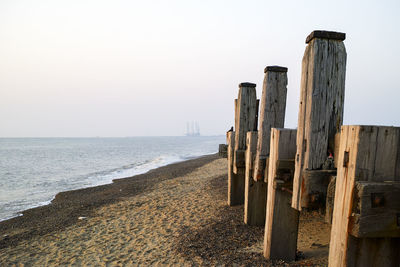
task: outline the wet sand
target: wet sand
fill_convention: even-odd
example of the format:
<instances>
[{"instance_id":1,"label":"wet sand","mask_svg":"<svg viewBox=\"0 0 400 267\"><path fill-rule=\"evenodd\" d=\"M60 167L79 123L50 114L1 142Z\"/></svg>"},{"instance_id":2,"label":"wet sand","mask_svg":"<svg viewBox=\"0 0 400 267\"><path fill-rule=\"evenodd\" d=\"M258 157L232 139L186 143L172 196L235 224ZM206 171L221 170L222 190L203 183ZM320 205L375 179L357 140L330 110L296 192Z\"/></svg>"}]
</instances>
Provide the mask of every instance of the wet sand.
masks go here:
<instances>
[{"instance_id":1,"label":"wet sand","mask_svg":"<svg viewBox=\"0 0 400 267\"><path fill-rule=\"evenodd\" d=\"M262 257L264 231L263 227L250 227L243 224L243 206L228 207L226 203L227 181L227 161L212 155L159 168L138 176L116 180L113 184L60 193L50 205L25 211L23 216L0 223L0 266L57 266L61 265L84 266L108 266L163 265L186 266L198 265L247 266L298 266L327 265L329 234L329 227L317 213L302 213L300 221L298 247L300 259L293 263L269 262Z\"/></svg>"}]
</instances>

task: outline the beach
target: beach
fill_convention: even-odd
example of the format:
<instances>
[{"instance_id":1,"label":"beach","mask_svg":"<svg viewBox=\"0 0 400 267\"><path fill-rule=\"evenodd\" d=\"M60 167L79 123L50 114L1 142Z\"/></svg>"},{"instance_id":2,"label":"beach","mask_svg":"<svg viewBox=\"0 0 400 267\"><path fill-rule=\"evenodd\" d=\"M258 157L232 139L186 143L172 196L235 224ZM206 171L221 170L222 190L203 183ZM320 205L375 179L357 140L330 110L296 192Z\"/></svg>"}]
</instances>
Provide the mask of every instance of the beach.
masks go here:
<instances>
[{"instance_id":1,"label":"beach","mask_svg":"<svg viewBox=\"0 0 400 267\"><path fill-rule=\"evenodd\" d=\"M330 229L320 214L301 212L298 243L299 259L291 263L266 261L262 254L264 227L247 226L243 222L243 206L229 207L226 200L227 184L227 160L216 155L210 155L158 168L137 176L116 180L111 184L60 193L55 197L52 204L23 212L23 216L0 222L0 266L57 266L61 265L84 266L120 266L151 265L202 266L206 265L239 266L326 266L327 262Z\"/></svg>"}]
</instances>

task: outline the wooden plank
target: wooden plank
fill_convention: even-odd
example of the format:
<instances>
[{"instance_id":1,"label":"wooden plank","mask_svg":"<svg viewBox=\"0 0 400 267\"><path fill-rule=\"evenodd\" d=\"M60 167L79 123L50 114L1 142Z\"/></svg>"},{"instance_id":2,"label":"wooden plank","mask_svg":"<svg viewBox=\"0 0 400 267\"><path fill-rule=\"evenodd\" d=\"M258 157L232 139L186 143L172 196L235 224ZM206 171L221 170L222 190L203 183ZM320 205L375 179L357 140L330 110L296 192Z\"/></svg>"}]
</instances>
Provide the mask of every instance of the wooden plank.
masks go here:
<instances>
[{"instance_id":1,"label":"wooden plank","mask_svg":"<svg viewBox=\"0 0 400 267\"><path fill-rule=\"evenodd\" d=\"M328 150L334 151L335 134L339 131L343 121L343 110L345 85L346 55L345 47L342 41L316 37L311 40L307 46L303 57L299 113L298 118L297 147L292 206L301 211L301 201L302 171L306 169L311 170L316 170L320 169L326 160L328 155Z\"/></svg>"},{"instance_id":2,"label":"wooden plank","mask_svg":"<svg viewBox=\"0 0 400 267\"><path fill-rule=\"evenodd\" d=\"M246 164L245 166L245 156L246 150L235 150L235 157L236 163L235 161L236 171L239 168L245 168Z\"/></svg>"},{"instance_id":3,"label":"wooden plank","mask_svg":"<svg viewBox=\"0 0 400 267\"><path fill-rule=\"evenodd\" d=\"M233 131L227 133L228 154L228 196L227 200L229 206L232 206L236 204L235 202L234 193L235 187L237 183L238 178L236 174L233 171L234 154L235 140L235 132Z\"/></svg>"},{"instance_id":4,"label":"wooden plank","mask_svg":"<svg viewBox=\"0 0 400 267\"><path fill-rule=\"evenodd\" d=\"M304 208L322 209L325 208L327 192L328 186L332 176L336 176L336 170L303 170L302 175L302 185L301 189L302 191L301 206Z\"/></svg>"},{"instance_id":5,"label":"wooden plank","mask_svg":"<svg viewBox=\"0 0 400 267\"><path fill-rule=\"evenodd\" d=\"M400 178L396 176L396 171L400 162L398 158L398 147L400 128L395 127L361 126L342 126L340 142L334 206L329 256L329 266L400 266L400 240L397 236L396 223L393 222L393 213L398 209L397 185L391 188L382 181L389 179L385 175L395 174L389 178L398 182ZM372 192L383 194L392 202L385 207L376 207L372 208L371 197ZM393 234L396 238L371 238L363 236L375 236L381 234L387 235L388 233ZM380 182L381 185L358 183L361 181ZM381 203L378 199L372 203ZM352 233L362 238L354 237ZM385 155L386 151L390 156ZM366 215L361 213L366 211ZM397 219L397 212L395 218Z\"/></svg>"},{"instance_id":6,"label":"wooden plank","mask_svg":"<svg viewBox=\"0 0 400 267\"><path fill-rule=\"evenodd\" d=\"M333 209L334 205L335 192L336 180L336 176L332 176L330 181L328 185L326 201L325 214L325 222L329 224L332 224Z\"/></svg>"},{"instance_id":7,"label":"wooden plank","mask_svg":"<svg viewBox=\"0 0 400 267\"><path fill-rule=\"evenodd\" d=\"M352 214L349 218L349 234L359 238L379 237L380 238L395 237L400 238L400 226L399 219L400 221L400 216L399 212L387 212L381 214L362 216L359 214Z\"/></svg>"},{"instance_id":8,"label":"wooden plank","mask_svg":"<svg viewBox=\"0 0 400 267\"><path fill-rule=\"evenodd\" d=\"M400 245L400 238L356 238L352 236L349 236L349 243L354 245L352 245L352 253L357 256L349 259L348 266L357 266L370 267L381 266L396 267L400 266L400 255L399 251Z\"/></svg>"},{"instance_id":9,"label":"wooden plank","mask_svg":"<svg viewBox=\"0 0 400 267\"><path fill-rule=\"evenodd\" d=\"M340 143L339 148L339 153L337 174L334 207L331 232L330 248L329 253L329 266L347 266L347 254L349 237L348 236L348 218L351 213L351 199L353 192L354 184L355 164L350 163L355 163L357 155L358 135L358 126L342 126Z\"/></svg>"},{"instance_id":10,"label":"wooden plank","mask_svg":"<svg viewBox=\"0 0 400 267\"><path fill-rule=\"evenodd\" d=\"M388 127L382 126L378 127L374 126L360 126L359 131L360 139L363 143L359 147L359 154L360 156L357 160L356 165L357 163L356 175L358 181L384 181L388 178L390 178L394 181L400 181L400 176L397 171L399 160L398 154L400 153L399 146L398 146L400 135L397 127Z\"/></svg>"},{"instance_id":11,"label":"wooden plank","mask_svg":"<svg viewBox=\"0 0 400 267\"><path fill-rule=\"evenodd\" d=\"M297 148L295 159L295 170L293 184L292 207L298 210L301 210L301 192L300 192L302 180L301 179L301 173L304 167L304 156L305 146L304 142L305 136L305 117L307 102L307 88L310 87L312 82L310 77L312 77L313 68L313 64L308 63L313 61L314 52L312 53L312 46L307 46L304 53L302 61L302 71L300 91L300 98L298 119L297 136L296 146Z\"/></svg>"},{"instance_id":12,"label":"wooden plank","mask_svg":"<svg viewBox=\"0 0 400 267\"><path fill-rule=\"evenodd\" d=\"M400 181L369 182L365 181L357 181L355 187L355 204L353 208L353 212L358 213L363 215L373 215L385 213L389 211L398 212L400 213Z\"/></svg>"},{"instance_id":13,"label":"wooden plank","mask_svg":"<svg viewBox=\"0 0 400 267\"><path fill-rule=\"evenodd\" d=\"M266 171L266 160L269 154L270 148L270 140L271 128L283 128L284 124L286 104L287 90L287 68L276 66L267 66L264 71L265 73L261 101L259 127L257 149L253 176L256 181L264 180L264 175Z\"/></svg>"},{"instance_id":14,"label":"wooden plank","mask_svg":"<svg viewBox=\"0 0 400 267\"><path fill-rule=\"evenodd\" d=\"M391 182L356 182L353 209L349 224L349 233L356 237L400 237L400 182Z\"/></svg>"},{"instance_id":15,"label":"wooden plank","mask_svg":"<svg viewBox=\"0 0 400 267\"><path fill-rule=\"evenodd\" d=\"M246 162L245 190L244 211L244 222L249 225L260 226L265 226L265 215L267 192L267 184L263 181L254 181L253 176L253 162L257 146L258 132L248 132L247 135Z\"/></svg>"},{"instance_id":16,"label":"wooden plank","mask_svg":"<svg viewBox=\"0 0 400 267\"><path fill-rule=\"evenodd\" d=\"M339 132L335 134L335 141L333 154L334 158L334 167L337 168L338 156L340 140L340 132Z\"/></svg>"},{"instance_id":17,"label":"wooden plank","mask_svg":"<svg viewBox=\"0 0 400 267\"><path fill-rule=\"evenodd\" d=\"M227 143L228 147L227 147L228 165L228 171L230 168L233 172L233 157L234 159L233 153L234 153L235 131L230 131L232 132L227 132Z\"/></svg>"},{"instance_id":18,"label":"wooden plank","mask_svg":"<svg viewBox=\"0 0 400 267\"><path fill-rule=\"evenodd\" d=\"M268 259L281 259L287 261L291 261L295 259L297 244L299 212L291 207L291 196L290 192L293 175L293 164L287 164L293 161L296 151L296 130L284 129L279 129L273 128L271 131L271 136L270 153L268 177L268 192L264 242L264 256Z\"/></svg>"},{"instance_id":19,"label":"wooden plank","mask_svg":"<svg viewBox=\"0 0 400 267\"><path fill-rule=\"evenodd\" d=\"M337 40L341 41L345 40L346 36L346 34L344 33L329 31L324 31L316 30L309 34L306 39L306 43L308 43L315 38L322 38L326 39Z\"/></svg>"}]
</instances>

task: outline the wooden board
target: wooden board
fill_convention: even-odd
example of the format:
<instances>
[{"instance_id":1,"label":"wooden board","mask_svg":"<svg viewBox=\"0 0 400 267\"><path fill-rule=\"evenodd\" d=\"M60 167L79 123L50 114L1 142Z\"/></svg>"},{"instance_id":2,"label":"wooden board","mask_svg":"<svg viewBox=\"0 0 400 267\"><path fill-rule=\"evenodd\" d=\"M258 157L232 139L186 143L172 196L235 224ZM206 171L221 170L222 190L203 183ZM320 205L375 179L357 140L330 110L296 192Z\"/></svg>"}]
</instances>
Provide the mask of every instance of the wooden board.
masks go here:
<instances>
[{"instance_id":1,"label":"wooden board","mask_svg":"<svg viewBox=\"0 0 400 267\"><path fill-rule=\"evenodd\" d=\"M336 176L332 176L330 181L328 185L327 192L325 212L325 222L331 225L332 223L333 210L334 204L335 192L336 180Z\"/></svg>"},{"instance_id":2,"label":"wooden board","mask_svg":"<svg viewBox=\"0 0 400 267\"><path fill-rule=\"evenodd\" d=\"M339 131L343 121L343 111L345 84L346 58L347 57L345 47L342 41L318 38L314 38L308 43L303 57L299 113L298 118L297 144L296 163L292 203L292 207L301 210L301 199L302 171L306 169L311 170L317 170L321 168L328 156L328 149L334 152L335 146L335 134Z\"/></svg>"},{"instance_id":3,"label":"wooden board","mask_svg":"<svg viewBox=\"0 0 400 267\"><path fill-rule=\"evenodd\" d=\"M268 192L266 218L265 226L264 247L264 256L268 259L280 259L290 261L295 259L297 244L298 226L299 212L291 207L291 189L293 174L293 158L296 152L296 130L286 129L279 129L273 128L271 131L270 155L268 176Z\"/></svg>"},{"instance_id":4,"label":"wooden board","mask_svg":"<svg viewBox=\"0 0 400 267\"><path fill-rule=\"evenodd\" d=\"M400 237L400 182L367 182L364 181L360 182L356 182L355 188L353 209L349 224L349 233L356 237Z\"/></svg>"},{"instance_id":5,"label":"wooden board","mask_svg":"<svg viewBox=\"0 0 400 267\"><path fill-rule=\"evenodd\" d=\"M257 149L254 170L254 180L258 181L263 180L266 169L266 158L268 157L270 149L270 140L271 128L283 128L284 124L286 104L287 90L287 85L288 81L287 76L287 68L284 68L275 66L273 67L267 67L265 73L261 100L259 125Z\"/></svg>"},{"instance_id":6,"label":"wooden board","mask_svg":"<svg viewBox=\"0 0 400 267\"><path fill-rule=\"evenodd\" d=\"M234 151L235 137L235 132L233 131L227 133L228 155L228 194L227 201L229 206L237 205L237 202L240 202L240 200L238 201L235 196L236 196L236 188L241 185L240 184L240 180L238 179L238 175L233 172Z\"/></svg>"},{"instance_id":7,"label":"wooden board","mask_svg":"<svg viewBox=\"0 0 400 267\"><path fill-rule=\"evenodd\" d=\"M301 205L304 208L322 209L325 208L327 192L328 186L332 176L336 176L336 170L303 170L302 175L302 184L301 188L302 192Z\"/></svg>"},{"instance_id":8,"label":"wooden board","mask_svg":"<svg viewBox=\"0 0 400 267\"><path fill-rule=\"evenodd\" d=\"M253 176L253 163L257 146L258 132L248 132L247 135L246 162L245 190L244 211L244 222L249 225L260 226L265 226L265 214L267 194L267 184L263 181L254 181Z\"/></svg>"},{"instance_id":9,"label":"wooden board","mask_svg":"<svg viewBox=\"0 0 400 267\"><path fill-rule=\"evenodd\" d=\"M364 185L356 183L361 181L376 182L383 182L387 180L399 181L398 169L400 164L399 156L400 152L399 145L400 128L394 127L362 126L342 126L340 141L336 186L329 256L329 266L400 266L400 238L358 238L351 235L351 233L362 236L369 233L375 235L385 226L367 225L369 223L380 223L377 217L368 217L378 210L372 210L367 203L368 192L356 186ZM366 211L365 222L355 220L362 218L363 213L358 219L356 213ZM397 199L392 197L393 204L387 204L388 207L396 206ZM365 190L371 192L377 190L367 186ZM382 222L387 222L387 217L381 215ZM354 227L355 223L359 223L358 230ZM388 188L385 184L380 189Z\"/></svg>"}]
</instances>

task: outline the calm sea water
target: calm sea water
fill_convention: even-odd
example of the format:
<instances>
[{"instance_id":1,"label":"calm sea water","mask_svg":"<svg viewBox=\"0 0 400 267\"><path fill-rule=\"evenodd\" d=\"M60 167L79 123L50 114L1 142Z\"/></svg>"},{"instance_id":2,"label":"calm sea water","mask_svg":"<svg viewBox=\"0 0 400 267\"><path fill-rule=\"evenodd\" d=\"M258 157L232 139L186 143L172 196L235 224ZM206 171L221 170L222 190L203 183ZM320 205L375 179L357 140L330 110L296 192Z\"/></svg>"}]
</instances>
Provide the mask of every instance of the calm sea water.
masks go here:
<instances>
[{"instance_id":1,"label":"calm sea water","mask_svg":"<svg viewBox=\"0 0 400 267\"><path fill-rule=\"evenodd\" d=\"M49 203L58 192L111 183L113 179L127 177L146 172L152 169L172 163L208 154L216 153L218 149L218 144L225 142L225 136L205 137L200 136L196 137L140 137L118 138L0 138L0 221L20 215L20 211Z\"/></svg>"}]
</instances>

